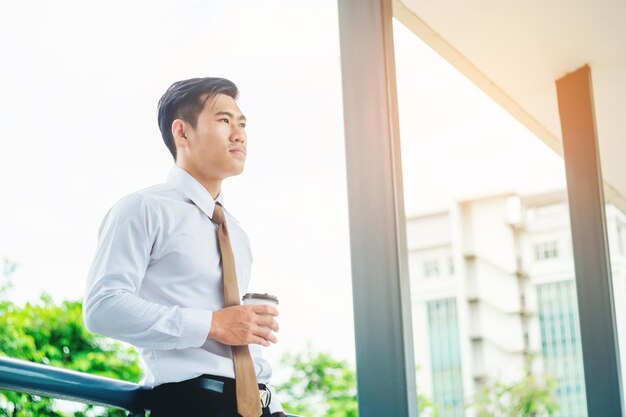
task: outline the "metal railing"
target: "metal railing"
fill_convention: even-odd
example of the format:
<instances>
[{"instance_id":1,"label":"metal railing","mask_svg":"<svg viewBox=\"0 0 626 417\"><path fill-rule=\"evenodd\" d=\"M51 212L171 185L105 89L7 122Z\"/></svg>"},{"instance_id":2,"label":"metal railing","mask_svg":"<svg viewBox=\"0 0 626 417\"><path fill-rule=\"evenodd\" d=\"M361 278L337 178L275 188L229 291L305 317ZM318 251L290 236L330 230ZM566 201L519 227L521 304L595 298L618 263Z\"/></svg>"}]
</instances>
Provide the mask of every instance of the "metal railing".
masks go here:
<instances>
[{"instance_id":1,"label":"metal railing","mask_svg":"<svg viewBox=\"0 0 626 417\"><path fill-rule=\"evenodd\" d=\"M128 382L59 368L6 357L0 357L0 389L13 391L107 407L122 409L129 411L129 416L136 417L145 416L145 410L149 408L151 388ZM297 417L289 414L288 417Z\"/></svg>"}]
</instances>

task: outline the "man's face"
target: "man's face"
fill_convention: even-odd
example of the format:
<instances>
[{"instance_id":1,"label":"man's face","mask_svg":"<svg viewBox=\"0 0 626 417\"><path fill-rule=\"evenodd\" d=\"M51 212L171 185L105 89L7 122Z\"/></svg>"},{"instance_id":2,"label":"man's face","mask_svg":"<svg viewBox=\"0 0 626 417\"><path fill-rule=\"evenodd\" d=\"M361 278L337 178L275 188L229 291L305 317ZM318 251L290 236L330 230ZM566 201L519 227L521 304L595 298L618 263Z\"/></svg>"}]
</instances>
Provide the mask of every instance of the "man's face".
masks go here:
<instances>
[{"instance_id":1,"label":"man's face","mask_svg":"<svg viewBox=\"0 0 626 417\"><path fill-rule=\"evenodd\" d=\"M227 177L240 174L243 170L246 157L247 136L245 130L246 120L234 99L227 95L219 94L207 103L199 115L195 128L187 127L186 134L188 141L188 146L184 148L178 148L178 152L184 153L185 160L193 166L195 171L206 179L223 179Z\"/></svg>"}]
</instances>

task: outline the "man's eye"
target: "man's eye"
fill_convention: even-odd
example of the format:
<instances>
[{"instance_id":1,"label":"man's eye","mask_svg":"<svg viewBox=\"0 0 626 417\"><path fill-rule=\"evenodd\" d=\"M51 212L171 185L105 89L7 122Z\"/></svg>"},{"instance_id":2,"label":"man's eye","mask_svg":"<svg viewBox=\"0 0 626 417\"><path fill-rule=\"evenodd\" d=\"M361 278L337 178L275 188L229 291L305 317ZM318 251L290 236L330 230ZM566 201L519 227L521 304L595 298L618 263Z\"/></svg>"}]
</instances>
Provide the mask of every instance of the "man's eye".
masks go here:
<instances>
[{"instance_id":1,"label":"man's eye","mask_svg":"<svg viewBox=\"0 0 626 417\"><path fill-rule=\"evenodd\" d=\"M223 121L227 123L228 125L230 122L230 120L226 118L223 118L218 121Z\"/></svg>"},{"instance_id":2,"label":"man's eye","mask_svg":"<svg viewBox=\"0 0 626 417\"><path fill-rule=\"evenodd\" d=\"M238 125L242 128L245 128L246 127L246 123L241 123Z\"/></svg>"}]
</instances>

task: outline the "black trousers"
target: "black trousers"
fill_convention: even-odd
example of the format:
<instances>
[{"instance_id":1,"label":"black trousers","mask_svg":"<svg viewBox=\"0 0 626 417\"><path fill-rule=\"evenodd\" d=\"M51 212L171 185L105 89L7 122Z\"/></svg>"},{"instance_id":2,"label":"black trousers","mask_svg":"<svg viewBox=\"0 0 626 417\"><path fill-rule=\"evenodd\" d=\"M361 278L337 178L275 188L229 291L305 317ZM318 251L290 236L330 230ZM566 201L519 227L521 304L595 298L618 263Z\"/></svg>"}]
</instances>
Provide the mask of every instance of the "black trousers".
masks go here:
<instances>
[{"instance_id":1,"label":"black trousers","mask_svg":"<svg viewBox=\"0 0 626 417\"><path fill-rule=\"evenodd\" d=\"M163 384L153 388L151 396L151 417L240 417L236 409L236 401L234 379L208 375L181 382ZM223 382L223 392L219 393L212 389L207 389L203 383L204 377ZM263 413L261 417L272 417L269 408L262 408Z\"/></svg>"}]
</instances>

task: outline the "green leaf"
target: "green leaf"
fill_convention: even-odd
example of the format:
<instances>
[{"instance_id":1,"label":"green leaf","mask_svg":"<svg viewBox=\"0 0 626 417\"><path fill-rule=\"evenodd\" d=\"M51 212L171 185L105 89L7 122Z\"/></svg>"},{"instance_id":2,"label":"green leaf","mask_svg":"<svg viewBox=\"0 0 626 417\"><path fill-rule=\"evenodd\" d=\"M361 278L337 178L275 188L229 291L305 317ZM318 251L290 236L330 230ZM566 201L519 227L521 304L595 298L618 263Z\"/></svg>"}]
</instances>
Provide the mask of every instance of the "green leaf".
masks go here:
<instances>
[{"instance_id":1,"label":"green leaf","mask_svg":"<svg viewBox=\"0 0 626 417\"><path fill-rule=\"evenodd\" d=\"M66 301L56 305L48 295L42 295L38 303L19 306L7 301L0 302L0 355L41 363L82 372L135 382L141 379L141 371L136 351L120 343L90 333L83 325L80 301ZM53 400L20 393L0 391L0 416L13 417L41 416L64 417L63 413L56 409ZM114 417L126 416L126 411L111 409L101 409L101 416ZM78 417L86 415L84 410L73 414ZM85 410L92 409L97 410L90 406L85 406ZM98 415L90 411L89 415Z\"/></svg>"}]
</instances>

